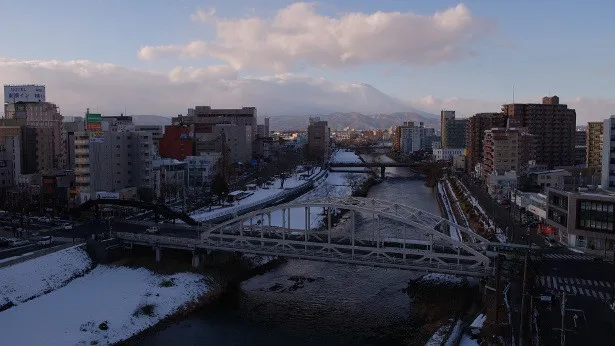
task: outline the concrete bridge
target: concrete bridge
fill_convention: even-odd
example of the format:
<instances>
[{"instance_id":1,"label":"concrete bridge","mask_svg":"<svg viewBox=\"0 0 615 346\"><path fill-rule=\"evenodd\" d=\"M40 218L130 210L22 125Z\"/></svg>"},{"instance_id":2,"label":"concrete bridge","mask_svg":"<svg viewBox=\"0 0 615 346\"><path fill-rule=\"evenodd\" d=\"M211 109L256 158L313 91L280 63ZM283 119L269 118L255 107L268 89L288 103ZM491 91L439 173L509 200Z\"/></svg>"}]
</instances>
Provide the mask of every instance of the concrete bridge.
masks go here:
<instances>
[{"instance_id":1,"label":"concrete bridge","mask_svg":"<svg viewBox=\"0 0 615 346\"><path fill-rule=\"evenodd\" d=\"M493 261L486 254L491 242L469 229L453 223L436 215L404 205L367 198L330 198L326 197L293 202L246 214L212 227L197 227L191 237L170 234L156 235L141 233L119 232L115 235L125 243L154 247L157 257L160 261L162 248L173 248L194 251L193 264L198 265L201 254L215 250L350 264L402 269L417 271L445 273L482 277L494 275Z\"/></svg>"},{"instance_id":2,"label":"concrete bridge","mask_svg":"<svg viewBox=\"0 0 615 346\"><path fill-rule=\"evenodd\" d=\"M405 167L419 173L425 174L427 178L427 186L434 186L437 181L442 175L447 164L443 162L394 162L333 162L329 163L329 168L355 168L359 167L372 168L380 168L381 179L385 177L385 172L387 167Z\"/></svg>"}]
</instances>

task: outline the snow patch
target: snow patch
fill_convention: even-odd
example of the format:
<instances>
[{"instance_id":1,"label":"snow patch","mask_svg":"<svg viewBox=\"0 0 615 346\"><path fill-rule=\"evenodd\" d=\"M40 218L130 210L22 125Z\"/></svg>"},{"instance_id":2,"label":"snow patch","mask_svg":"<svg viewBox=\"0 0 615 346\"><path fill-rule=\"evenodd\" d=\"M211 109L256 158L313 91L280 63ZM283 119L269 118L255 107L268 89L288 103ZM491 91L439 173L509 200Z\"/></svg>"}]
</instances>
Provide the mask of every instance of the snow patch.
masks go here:
<instances>
[{"instance_id":1,"label":"snow patch","mask_svg":"<svg viewBox=\"0 0 615 346\"><path fill-rule=\"evenodd\" d=\"M76 246L0 269L0 307L10 303L16 305L57 289L65 285L76 277L84 274L91 268L92 264L91 260L85 251L78 246Z\"/></svg>"},{"instance_id":2,"label":"snow patch","mask_svg":"<svg viewBox=\"0 0 615 346\"><path fill-rule=\"evenodd\" d=\"M472 328L482 328L484 323L486 320L486 315L485 315L481 313L475 319L470 326Z\"/></svg>"},{"instance_id":3,"label":"snow patch","mask_svg":"<svg viewBox=\"0 0 615 346\"><path fill-rule=\"evenodd\" d=\"M448 274L435 273L431 273L425 275L421 277L420 281L424 282L442 284L458 284L462 283L464 279L460 277L454 275Z\"/></svg>"},{"instance_id":4,"label":"snow patch","mask_svg":"<svg viewBox=\"0 0 615 346\"><path fill-rule=\"evenodd\" d=\"M145 269L137 269L100 265L85 276L77 279L65 286L50 293L24 303L0 313L0 326L2 326L2 344L7 345L110 345L126 339L154 325L166 317L178 311L181 306L194 300L209 291L203 276L190 273L161 276ZM163 281L173 283L168 287L161 285ZM138 308L148 306L152 310ZM37 332L26 332L24 325L29 330Z\"/></svg>"}]
</instances>

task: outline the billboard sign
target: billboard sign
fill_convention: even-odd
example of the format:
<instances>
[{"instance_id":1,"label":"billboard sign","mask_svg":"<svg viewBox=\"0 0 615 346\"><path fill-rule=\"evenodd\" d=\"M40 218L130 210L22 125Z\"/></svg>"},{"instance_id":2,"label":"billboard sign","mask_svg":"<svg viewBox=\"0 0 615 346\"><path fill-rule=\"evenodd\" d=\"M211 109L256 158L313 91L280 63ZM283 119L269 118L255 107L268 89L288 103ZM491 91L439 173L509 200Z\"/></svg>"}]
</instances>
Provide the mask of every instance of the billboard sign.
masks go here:
<instances>
[{"instance_id":1,"label":"billboard sign","mask_svg":"<svg viewBox=\"0 0 615 346\"><path fill-rule=\"evenodd\" d=\"M104 132L100 131L94 131L96 132L91 132L89 133L89 137L90 143L97 143L104 142L104 137L105 139Z\"/></svg>"},{"instance_id":2,"label":"billboard sign","mask_svg":"<svg viewBox=\"0 0 615 346\"><path fill-rule=\"evenodd\" d=\"M4 103L31 102L45 102L45 86L41 85L4 85Z\"/></svg>"},{"instance_id":3,"label":"billboard sign","mask_svg":"<svg viewBox=\"0 0 615 346\"><path fill-rule=\"evenodd\" d=\"M108 192L100 191L102 192L96 192L96 199L120 199L120 193Z\"/></svg>"},{"instance_id":4,"label":"billboard sign","mask_svg":"<svg viewBox=\"0 0 615 346\"><path fill-rule=\"evenodd\" d=\"M89 113L87 114L86 115L86 130L89 131L101 131L102 129L102 115L100 114L93 114Z\"/></svg>"}]
</instances>

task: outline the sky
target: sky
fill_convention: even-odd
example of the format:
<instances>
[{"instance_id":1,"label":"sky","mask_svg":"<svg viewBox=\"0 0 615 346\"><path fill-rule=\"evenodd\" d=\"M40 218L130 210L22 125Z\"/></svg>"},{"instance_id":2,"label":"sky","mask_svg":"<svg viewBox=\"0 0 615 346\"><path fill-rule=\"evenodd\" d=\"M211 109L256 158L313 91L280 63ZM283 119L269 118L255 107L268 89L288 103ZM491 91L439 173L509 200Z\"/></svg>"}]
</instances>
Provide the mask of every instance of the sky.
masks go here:
<instances>
[{"instance_id":1,"label":"sky","mask_svg":"<svg viewBox=\"0 0 615 346\"><path fill-rule=\"evenodd\" d=\"M318 112L353 111L365 113L384 113L417 109L437 114L442 109L455 109L463 118L478 112L498 111L502 103L515 102L539 102L542 96L557 94L562 101L577 109L577 123L603 119L615 112L615 2L608 0L573 1L569 0L478 0L456 1L434 0L349 0L306 2L275 0L153 0L149 1L103 0L24 0L3 3L0 31L4 33L0 50L0 82L4 84L46 84L47 99L58 104L65 116L82 114L86 107L106 113L173 115L186 112L187 107L206 104L217 107L257 106L260 115L306 115Z\"/></svg>"}]
</instances>

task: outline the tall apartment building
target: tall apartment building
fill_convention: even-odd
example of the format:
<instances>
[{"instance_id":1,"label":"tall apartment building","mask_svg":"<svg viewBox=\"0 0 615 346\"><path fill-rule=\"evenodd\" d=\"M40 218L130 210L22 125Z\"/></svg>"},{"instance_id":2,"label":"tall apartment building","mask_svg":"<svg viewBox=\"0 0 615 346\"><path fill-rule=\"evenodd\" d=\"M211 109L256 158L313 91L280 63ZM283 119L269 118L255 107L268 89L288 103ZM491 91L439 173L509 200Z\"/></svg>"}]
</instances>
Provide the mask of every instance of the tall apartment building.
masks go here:
<instances>
[{"instance_id":1,"label":"tall apartment building","mask_svg":"<svg viewBox=\"0 0 615 346\"><path fill-rule=\"evenodd\" d=\"M442 148L466 148L467 119L455 119L455 111L441 110L441 144Z\"/></svg>"},{"instance_id":2,"label":"tall apartment building","mask_svg":"<svg viewBox=\"0 0 615 346\"><path fill-rule=\"evenodd\" d=\"M97 191L116 192L127 188L138 187L152 187L153 180L152 162L153 158L152 151L153 144L151 134L144 132L126 132L102 132L103 137L94 137L88 132L81 132L75 133L75 179L77 191L82 194L94 195Z\"/></svg>"},{"instance_id":3,"label":"tall apartment building","mask_svg":"<svg viewBox=\"0 0 615 346\"><path fill-rule=\"evenodd\" d=\"M615 114L604 120L603 125L602 164L601 172L602 176L601 182L602 188L610 190L615 190Z\"/></svg>"},{"instance_id":4,"label":"tall apartment building","mask_svg":"<svg viewBox=\"0 0 615 346\"><path fill-rule=\"evenodd\" d=\"M261 137L269 137L270 131L270 119L269 117L265 117L264 119L264 123L262 124L258 124L257 127L257 135Z\"/></svg>"},{"instance_id":5,"label":"tall apartment building","mask_svg":"<svg viewBox=\"0 0 615 346\"><path fill-rule=\"evenodd\" d=\"M535 155L535 136L527 133L527 129L519 128L495 128L485 131L484 147L483 170L482 174L486 178L493 173L502 174L508 171L515 171L517 175L527 172L528 162L534 159Z\"/></svg>"},{"instance_id":6,"label":"tall apartment building","mask_svg":"<svg viewBox=\"0 0 615 346\"><path fill-rule=\"evenodd\" d=\"M118 116L101 116L101 123L102 131L122 132L125 131L134 131L135 127L132 116L126 116L122 113Z\"/></svg>"},{"instance_id":7,"label":"tall apartment building","mask_svg":"<svg viewBox=\"0 0 615 346\"><path fill-rule=\"evenodd\" d=\"M469 172L474 172L475 166L483 161L483 143L485 136L485 131L494 128L502 128L507 126L506 116L501 113L478 113L468 119L467 136L466 161L466 170Z\"/></svg>"},{"instance_id":8,"label":"tall apartment building","mask_svg":"<svg viewBox=\"0 0 615 346\"><path fill-rule=\"evenodd\" d=\"M310 118L310 122L308 127L307 144L308 155L320 159L328 160L329 153L330 139L331 132L329 127L327 121L322 121L318 117L314 118Z\"/></svg>"},{"instance_id":9,"label":"tall apartment building","mask_svg":"<svg viewBox=\"0 0 615 346\"><path fill-rule=\"evenodd\" d=\"M585 166L586 160L586 153L587 149L586 145L587 139L587 135L586 130L575 130L575 139L574 166Z\"/></svg>"},{"instance_id":10,"label":"tall apartment building","mask_svg":"<svg viewBox=\"0 0 615 346\"><path fill-rule=\"evenodd\" d=\"M576 121L576 111L573 109L569 109L567 105L559 103L559 97L554 96L552 97L544 97L541 104L506 104L502 106L502 113L517 123L519 127L527 128L530 133L536 136L536 160L538 164L545 164L549 169L558 166L572 166L574 163L575 141Z\"/></svg>"},{"instance_id":11,"label":"tall apartment building","mask_svg":"<svg viewBox=\"0 0 615 346\"><path fill-rule=\"evenodd\" d=\"M52 103L46 102L20 102L5 104L5 119L25 119L25 125L33 128L40 129L41 141L50 141L50 145L41 146L37 152L39 159L39 170L46 169L65 168L66 162L62 145L61 131L62 125L62 116L59 112L58 106Z\"/></svg>"},{"instance_id":12,"label":"tall apartment building","mask_svg":"<svg viewBox=\"0 0 615 346\"><path fill-rule=\"evenodd\" d=\"M417 127L411 122L407 122L405 126L400 127L400 151L406 153L411 153L419 151L432 151L432 142L435 135L435 129L431 128L425 128L422 122Z\"/></svg>"},{"instance_id":13,"label":"tall apartment building","mask_svg":"<svg viewBox=\"0 0 615 346\"><path fill-rule=\"evenodd\" d=\"M397 126L395 127L392 138L392 148L393 150L398 152L402 151L402 133L408 130L405 130L411 128L415 125L414 124L413 122L404 122L403 125Z\"/></svg>"},{"instance_id":14,"label":"tall apartment building","mask_svg":"<svg viewBox=\"0 0 615 346\"><path fill-rule=\"evenodd\" d=\"M602 155L603 133L603 122L588 122L586 130L586 166L591 168L600 167L602 166Z\"/></svg>"},{"instance_id":15,"label":"tall apartment building","mask_svg":"<svg viewBox=\"0 0 615 346\"><path fill-rule=\"evenodd\" d=\"M85 123L83 117L76 117L70 122L62 122L62 144L64 155L66 159L65 168L72 170L75 168L75 133L81 132L85 132Z\"/></svg>"}]
</instances>

